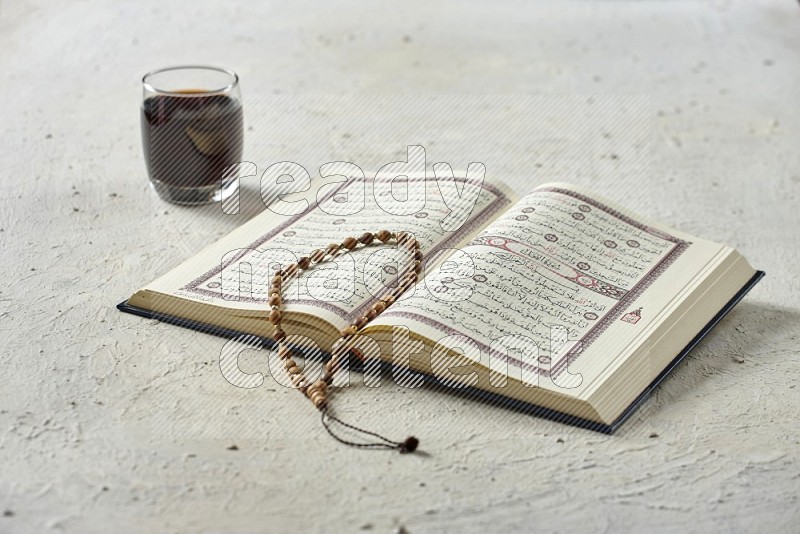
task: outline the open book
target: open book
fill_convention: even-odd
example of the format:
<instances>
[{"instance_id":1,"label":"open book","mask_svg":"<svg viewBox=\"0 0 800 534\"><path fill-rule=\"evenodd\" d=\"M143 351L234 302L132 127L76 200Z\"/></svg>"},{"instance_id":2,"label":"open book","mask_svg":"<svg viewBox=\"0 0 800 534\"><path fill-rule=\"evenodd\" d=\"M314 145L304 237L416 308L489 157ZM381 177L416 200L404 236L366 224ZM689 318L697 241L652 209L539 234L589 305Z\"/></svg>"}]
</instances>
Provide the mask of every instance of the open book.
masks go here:
<instances>
[{"instance_id":1,"label":"open book","mask_svg":"<svg viewBox=\"0 0 800 534\"><path fill-rule=\"evenodd\" d=\"M507 186L487 180L459 179L458 202L446 201L445 187L455 185L413 176L406 183L408 209L387 211L380 199L398 198L398 182L379 176L373 181L348 180L293 215L280 215L268 209L130 297L119 309L229 336L248 334L270 340L268 288L273 273L314 250L370 230L407 231L420 240L426 261L418 283L361 331L358 357L391 363L395 380L410 388L426 379L456 391L482 392L489 398L603 431L613 431L631 412L638 402L761 277L737 251L644 219L584 189L561 183L544 184L518 200ZM366 313L377 298L389 291L406 264L401 248L371 244L311 268L285 288L284 329L296 345L329 353L341 330Z\"/></svg>"}]
</instances>

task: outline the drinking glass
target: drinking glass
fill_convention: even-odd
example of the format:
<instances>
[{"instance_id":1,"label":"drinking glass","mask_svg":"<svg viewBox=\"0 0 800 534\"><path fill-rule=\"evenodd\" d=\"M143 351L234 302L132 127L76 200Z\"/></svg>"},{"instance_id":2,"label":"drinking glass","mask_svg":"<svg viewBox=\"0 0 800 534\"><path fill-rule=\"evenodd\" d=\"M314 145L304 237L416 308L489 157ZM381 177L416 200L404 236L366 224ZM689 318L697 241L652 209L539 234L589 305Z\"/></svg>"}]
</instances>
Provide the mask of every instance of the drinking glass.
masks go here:
<instances>
[{"instance_id":1,"label":"drinking glass","mask_svg":"<svg viewBox=\"0 0 800 534\"><path fill-rule=\"evenodd\" d=\"M222 201L236 190L235 164L241 160L243 143L243 122L241 97L237 73L226 69L207 66L176 66L153 71L142 77L143 97L141 111L141 123L144 154L151 185L161 199L175 204L198 205Z\"/></svg>"}]
</instances>

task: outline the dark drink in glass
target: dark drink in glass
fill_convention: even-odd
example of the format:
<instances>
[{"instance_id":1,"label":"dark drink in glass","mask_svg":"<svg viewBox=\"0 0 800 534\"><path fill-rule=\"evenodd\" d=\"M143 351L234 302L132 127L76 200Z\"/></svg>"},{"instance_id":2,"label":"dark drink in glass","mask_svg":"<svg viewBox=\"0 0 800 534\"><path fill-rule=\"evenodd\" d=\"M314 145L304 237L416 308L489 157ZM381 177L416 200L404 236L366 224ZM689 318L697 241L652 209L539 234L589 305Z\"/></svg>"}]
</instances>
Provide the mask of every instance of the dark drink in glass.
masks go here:
<instances>
[{"instance_id":1,"label":"dark drink in glass","mask_svg":"<svg viewBox=\"0 0 800 534\"><path fill-rule=\"evenodd\" d=\"M242 155L243 137L243 116L237 76L229 71L208 67L174 67L153 72L144 77L144 96L141 111L143 149L151 184L161 198L172 203L195 205L223 200L236 185L233 172Z\"/></svg>"}]
</instances>

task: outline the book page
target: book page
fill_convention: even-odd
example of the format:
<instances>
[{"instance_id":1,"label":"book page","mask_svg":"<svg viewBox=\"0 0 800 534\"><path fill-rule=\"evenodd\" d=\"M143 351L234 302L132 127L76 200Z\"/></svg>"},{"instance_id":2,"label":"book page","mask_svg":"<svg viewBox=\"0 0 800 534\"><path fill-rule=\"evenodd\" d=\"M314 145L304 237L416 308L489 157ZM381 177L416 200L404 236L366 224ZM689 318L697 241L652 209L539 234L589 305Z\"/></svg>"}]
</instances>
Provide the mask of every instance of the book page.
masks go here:
<instances>
[{"instance_id":1,"label":"book page","mask_svg":"<svg viewBox=\"0 0 800 534\"><path fill-rule=\"evenodd\" d=\"M592 374L597 377L620 349L630 343L662 313L703 266L719 256L723 247L642 220L567 184L547 184L534 190L471 240L462 250L426 276L412 297L390 308L371 325L402 325L433 341L449 343L461 335L460 351L486 367L512 366L521 371L515 375L536 384L538 374L556 379L572 363L584 358L604 333L611 332L612 343L597 343L604 349ZM647 301L647 320L641 321L642 303ZM566 372L560 384L569 388L571 376ZM648 294L647 290L660 280L660 288Z\"/></svg>"},{"instance_id":2,"label":"book page","mask_svg":"<svg viewBox=\"0 0 800 534\"><path fill-rule=\"evenodd\" d=\"M339 243L348 236L358 237L366 231L375 232L382 229L411 232L420 241L426 257L460 246L512 204L515 196L506 186L486 180L460 179L461 193L469 193L466 189L477 188L471 202L466 195L460 200L449 195L446 203L442 190L435 180L413 175L406 181L379 176L373 180L350 179L339 187L330 186L327 194L320 188L319 201L300 214L285 216L266 211L147 287L149 291L236 310L245 317L249 312L267 313L268 286L274 272L319 248L325 249L330 243ZM385 293L384 286L390 286L409 258L396 247L379 245L375 243L316 266L284 288L287 313L306 313L341 328L365 312L371 301ZM388 194L404 202L393 204L406 207L391 214L385 208ZM463 210L461 220L453 224L453 216Z\"/></svg>"}]
</instances>

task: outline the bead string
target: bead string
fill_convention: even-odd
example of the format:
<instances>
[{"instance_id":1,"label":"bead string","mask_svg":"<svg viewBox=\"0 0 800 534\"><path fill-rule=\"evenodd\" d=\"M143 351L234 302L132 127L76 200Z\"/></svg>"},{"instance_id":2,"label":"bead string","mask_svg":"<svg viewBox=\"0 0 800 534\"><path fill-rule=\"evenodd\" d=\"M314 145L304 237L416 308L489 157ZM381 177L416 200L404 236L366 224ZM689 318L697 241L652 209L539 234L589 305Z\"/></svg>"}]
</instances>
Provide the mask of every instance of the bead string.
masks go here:
<instances>
[{"instance_id":1,"label":"bead string","mask_svg":"<svg viewBox=\"0 0 800 534\"><path fill-rule=\"evenodd\" d=\"M334 243L324 249L317 249L276 273L272 278L268 302L271 308L268 319L274 327L273 338L278 345L278 354L295 387L308 398L320 412L323 426L332 437L345 445L362 448L373 448L396 449L403 453L415 452L419 442L412 436L401 442L395 442L375 433L344 422L330 413L328 405L329 388L341 364L341 358L350 350L345 341L352 338L369 323L389 307L408 289L416 283L422 268L423 255L420 249L420 243L408 232L393 233L387 230L381 230L375 233L366 232L359 237L346 237L340 244ZM367 246L376 241L384 245L394 240L397 245L413 254L413 264L399 275L399 283L374 303L367 313L342 330L340 338L334 343L331 358L325 363L323 376L312 384L293 359L293 354L285 342L286 334L282 327L282 310L284 302L282 292L283 284L318 264L334 259L341 254L355 250L360 245ZM331 429L331 422L373 437L379 438L382 442L368 443L352 442L341 437Z\"/></svg>"}]
</instances>

